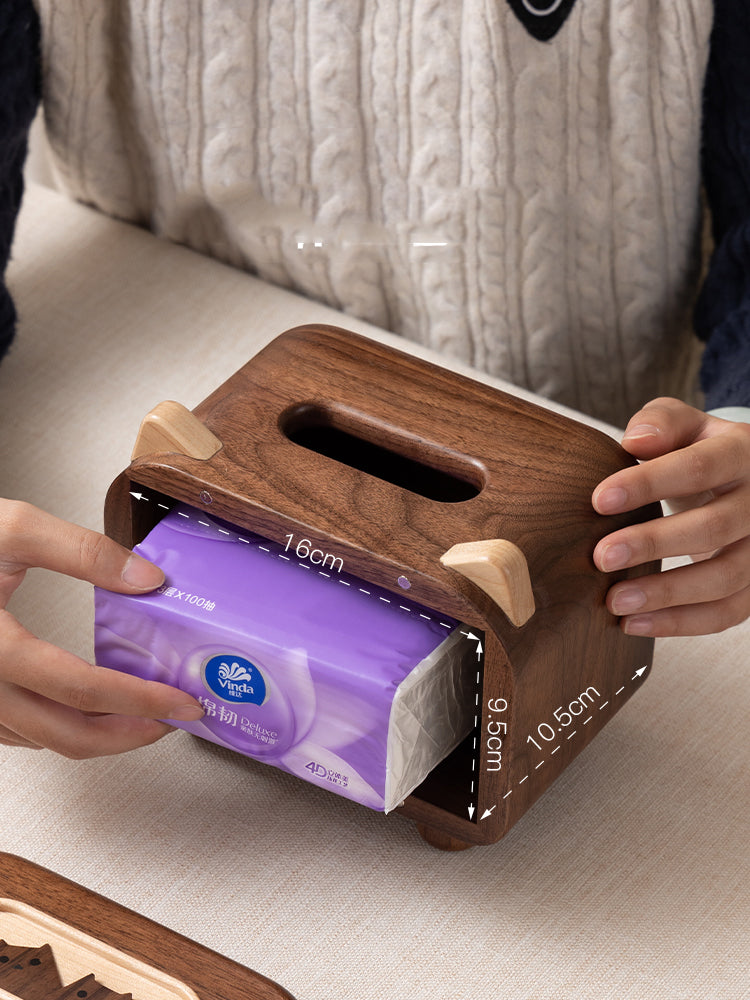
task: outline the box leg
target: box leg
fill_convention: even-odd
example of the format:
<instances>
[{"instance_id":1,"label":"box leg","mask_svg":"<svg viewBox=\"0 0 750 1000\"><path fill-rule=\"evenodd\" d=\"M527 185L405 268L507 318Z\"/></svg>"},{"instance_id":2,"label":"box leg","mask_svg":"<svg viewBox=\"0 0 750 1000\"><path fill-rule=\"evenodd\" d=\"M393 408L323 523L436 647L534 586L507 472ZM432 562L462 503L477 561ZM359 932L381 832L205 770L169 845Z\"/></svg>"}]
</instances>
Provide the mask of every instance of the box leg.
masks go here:
<instances>
[{"instance_id":1,"label":"box leg","mask_svg":"<svg viewBox=\"0 0 750 1000\"><path fill-rule=\"evenodd\" d=\"M424 841L430 845L440 850L447 851L461 851L476 846L421 823L416 824L418 832Z\"/></svg>"}]
</instances>

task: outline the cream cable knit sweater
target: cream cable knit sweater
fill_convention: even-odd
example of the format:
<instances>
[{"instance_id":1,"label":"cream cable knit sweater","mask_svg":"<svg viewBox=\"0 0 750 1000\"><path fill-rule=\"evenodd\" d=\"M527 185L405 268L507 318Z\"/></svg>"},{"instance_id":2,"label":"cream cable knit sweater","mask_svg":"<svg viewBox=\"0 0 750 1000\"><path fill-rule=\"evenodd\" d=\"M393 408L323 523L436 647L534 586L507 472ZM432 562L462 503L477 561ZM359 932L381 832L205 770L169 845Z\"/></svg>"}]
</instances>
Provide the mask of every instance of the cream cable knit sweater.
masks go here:
<instances>
[{"instance_id":1,"label":"cream cable knit sweater","mask_svg":"<svg viewBox=\"0 0 750 1000\"><path fill-rule=\"evenodd\" d=\"M45 102L50 139L64 184L71 194L114 215L147 225L160 235L210 254L614 423L622 424L642 402L656 394L684 394L690 306L697 277L701 93L711 25L711 3L696 0L578 0L562 30L547 44L532 39L505 0L77 0L39 0L44 28Z\"/></svg>"}]
</instances>

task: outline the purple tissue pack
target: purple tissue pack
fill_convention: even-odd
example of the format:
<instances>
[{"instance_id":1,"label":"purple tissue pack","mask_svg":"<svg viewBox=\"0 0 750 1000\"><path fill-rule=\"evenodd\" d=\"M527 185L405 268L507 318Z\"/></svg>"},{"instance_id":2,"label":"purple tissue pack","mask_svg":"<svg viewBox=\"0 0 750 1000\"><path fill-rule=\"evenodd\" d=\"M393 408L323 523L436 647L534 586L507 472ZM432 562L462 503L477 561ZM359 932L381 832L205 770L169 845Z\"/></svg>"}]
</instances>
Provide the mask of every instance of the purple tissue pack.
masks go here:
<instances>
[{"instance_id":1,"label":"purple tissue pack","mask_svg":"<svg viewBox=\"0 0 750 1000\"><path fill-rule=\"evenodd\" d=\"M95 647L97 664L181 688L200 701L206 714L199 722L176 724L184 730L285 771L376 810L389 811L399 805L466 736L473 722L470 688L476 664L474 646L466 641L455 621L345 573L311 564L283 546L209 517L203 512L178 504L152 530L135 550L162 568L167 579L159 590L144 596L127 596L96 589Z\"/></svg>"}]
</instances>

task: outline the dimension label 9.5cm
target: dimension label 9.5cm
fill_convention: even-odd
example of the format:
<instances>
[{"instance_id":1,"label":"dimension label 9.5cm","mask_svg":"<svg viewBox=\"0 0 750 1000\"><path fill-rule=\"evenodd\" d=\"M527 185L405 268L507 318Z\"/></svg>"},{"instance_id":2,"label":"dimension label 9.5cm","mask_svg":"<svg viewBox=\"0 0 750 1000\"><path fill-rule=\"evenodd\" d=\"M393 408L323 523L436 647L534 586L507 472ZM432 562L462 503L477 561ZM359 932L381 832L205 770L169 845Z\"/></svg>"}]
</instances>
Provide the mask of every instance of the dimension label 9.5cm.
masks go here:
<instances>
[{"instance_id":1,"label":"dimension label 9.5cm","mask_svg":"<svg viewBox=\"0 0 750 1000\"><path fill-rule=\"evenodd\" d=\"M502 751L503 739L507 734L507 722L496 718L492 713L501 714L507 710L508 704L504 698L495 698L488 701L489 716L487 721L486 734L486 772L500 771L502 767Z\"/></svg>"}]
</instances>

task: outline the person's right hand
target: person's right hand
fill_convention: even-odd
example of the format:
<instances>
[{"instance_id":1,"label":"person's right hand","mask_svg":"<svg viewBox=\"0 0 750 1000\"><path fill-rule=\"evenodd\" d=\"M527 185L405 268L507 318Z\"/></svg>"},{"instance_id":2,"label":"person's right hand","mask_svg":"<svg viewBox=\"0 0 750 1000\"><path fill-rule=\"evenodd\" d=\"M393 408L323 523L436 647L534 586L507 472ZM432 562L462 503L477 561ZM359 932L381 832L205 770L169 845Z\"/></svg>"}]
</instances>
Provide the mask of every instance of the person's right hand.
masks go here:
<instances>
[{"instance_id":1,"label":"person's right hand","mask_svg":"<svg viewBox=\"0 0 750 1000\"><path fill-rule=\"evenodd\" d=\"M165 577L160 569L103 535L59 519L24 502L0 499L0 744L32 748L48 748L70 758L79 759L124 752L154 742L174 728L158 720L190 721L202 718L203 708L191 696L177 689L91 664L32 635L5 609L11 595L22 582L27 568L41 567L87 581L99 587L126 594L146 593L161 585Z\"/></svg>"}]
</instances>

